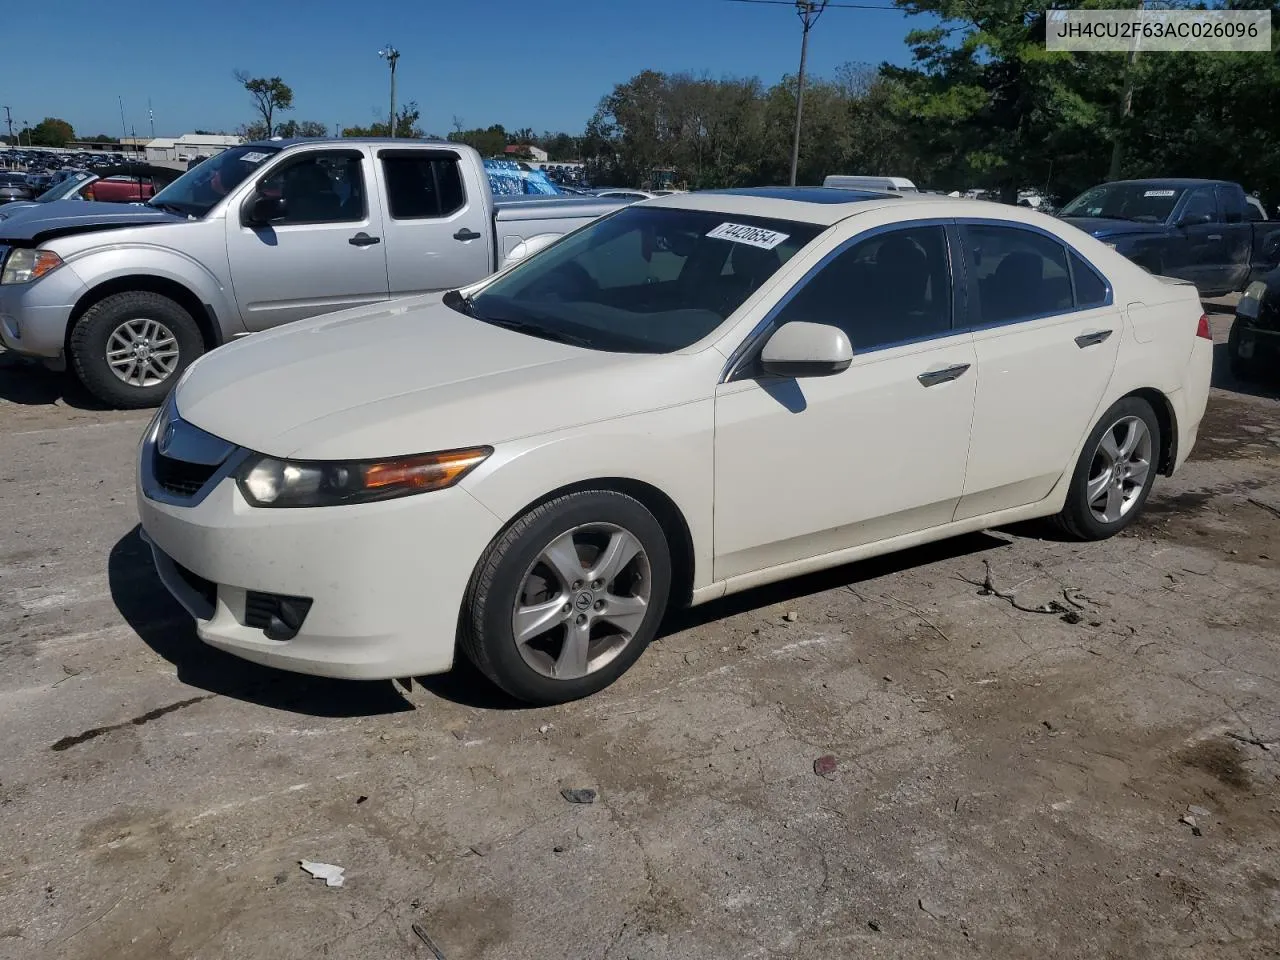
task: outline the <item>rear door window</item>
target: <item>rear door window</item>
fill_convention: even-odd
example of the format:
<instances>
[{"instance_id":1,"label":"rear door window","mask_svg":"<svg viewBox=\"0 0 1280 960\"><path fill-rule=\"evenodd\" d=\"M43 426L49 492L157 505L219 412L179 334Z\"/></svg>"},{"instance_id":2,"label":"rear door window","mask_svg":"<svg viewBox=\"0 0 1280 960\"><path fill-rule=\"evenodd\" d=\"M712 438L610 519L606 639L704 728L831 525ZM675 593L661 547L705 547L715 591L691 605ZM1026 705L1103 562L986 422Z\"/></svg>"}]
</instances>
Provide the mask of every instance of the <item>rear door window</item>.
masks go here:
<instances>
[{"instance_id":1,"label":"rear door window","mask_svg":"<svg viewBox=\"0 0 1280 960\"><path fill-rule=\"evenodd\" d=\"M385 180L389 212L392 218L398 220L429 219L447 217L465 206L466 201L457 154L445 152L411 151L381 151L379 155Z\"/></svg>"},{"instance_id":2,"label":"rear door window","mask_svg":"<svg viewBox=\"0 0 1280 960\"><path fill-rule=\"evenodd\" d=\"M969 261L971 299L971 324L982 326L1008 323L1071 311L1075 306L1066 248L1061 242L1044 234L1010 225L969 224L962 227L962 237Z\"/></svg>"}]
</instances>

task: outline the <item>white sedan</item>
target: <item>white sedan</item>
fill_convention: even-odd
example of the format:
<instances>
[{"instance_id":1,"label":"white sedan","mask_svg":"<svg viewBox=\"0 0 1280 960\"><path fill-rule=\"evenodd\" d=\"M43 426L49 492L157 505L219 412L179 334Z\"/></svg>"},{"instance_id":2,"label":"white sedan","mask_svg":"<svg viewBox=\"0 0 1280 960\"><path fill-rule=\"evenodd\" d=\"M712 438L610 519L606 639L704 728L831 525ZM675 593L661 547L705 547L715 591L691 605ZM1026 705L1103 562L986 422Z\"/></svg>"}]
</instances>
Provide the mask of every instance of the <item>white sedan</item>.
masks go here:
<instances>
[{"instance_id":1,"label":"white sedan","mask_svg":"<svg viewBox=\"0 0 1280 960\"><path fill-rule=\"evenodd\" d=\"M807 188L689 193L622 209L469 289L334 314L265 332L213 352L192 366L146 432L138 460L139 514L163 581L195 618L203 641L252 661L305 673L348 678L396 678L448 671L459 649L499 686L524 701L551 703L584 696L611 684L639 658L671 605L698 604L786 577L996 525L1048 516L1081 540L1108 538L1136 519L1157 473L1171 474L1190 453L1207 400L1213 346L1194 286L1150 275L1087 234L1032 211L984 202Z\"/></svg>"}]
</instances>

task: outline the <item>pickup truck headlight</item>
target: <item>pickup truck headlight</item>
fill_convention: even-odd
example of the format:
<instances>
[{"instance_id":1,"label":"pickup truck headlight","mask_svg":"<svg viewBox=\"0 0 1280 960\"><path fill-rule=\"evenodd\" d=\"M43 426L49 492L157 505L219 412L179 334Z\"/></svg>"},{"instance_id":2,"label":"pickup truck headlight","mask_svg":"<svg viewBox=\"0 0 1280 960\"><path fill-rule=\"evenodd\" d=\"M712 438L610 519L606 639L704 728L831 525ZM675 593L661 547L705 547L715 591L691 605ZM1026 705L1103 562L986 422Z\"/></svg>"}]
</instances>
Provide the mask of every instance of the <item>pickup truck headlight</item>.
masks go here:
<instances>
[{"instance_id":1,"label":"pickup truck headlight","mask_svg":"<svg viewBox=\"0 0 1280 960\"><path fill-rule=\"evenodd\" d=\"M261 455L249 459L238 472L237 485L251 506L289 508L347 505L380 501L448 488L458 482L492 453L490 446L378 460L325 462L317 461L289 461Z\"/></svg>"},{"instance_id":2,"label":"pickup truck headlight","mask_svg":"<svg viewBox=\"0 0 1280 960\"><path fill-rule=\"evenodd\" d=\"M11 250L4 262L3 269L0 273L0 284L18 284L30 282L44 276L63 264L61 257L52 251L28 248L16 248Z\"/></svg>"}]
</instances>

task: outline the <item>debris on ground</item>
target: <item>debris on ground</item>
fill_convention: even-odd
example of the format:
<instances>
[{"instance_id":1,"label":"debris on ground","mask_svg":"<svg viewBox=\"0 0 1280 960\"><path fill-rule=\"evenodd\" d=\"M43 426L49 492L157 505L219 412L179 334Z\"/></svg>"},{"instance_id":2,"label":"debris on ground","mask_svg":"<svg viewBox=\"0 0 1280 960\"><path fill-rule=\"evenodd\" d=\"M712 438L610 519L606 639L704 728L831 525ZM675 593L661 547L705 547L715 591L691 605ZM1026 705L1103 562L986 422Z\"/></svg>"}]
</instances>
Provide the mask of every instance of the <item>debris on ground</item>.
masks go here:
<instances>
[{"instance_id":1,"label":"debris on ground","mask_svg":"<svg viewBox=\"0 0 1280 960\"><path fill-rule=\"evenodd\" d=\"M299 861L301 868L310 874L314 879L323 879L328 887L341 887L344 883L344 867L320 862L314 862L303 859Z\"/></svg>"},{"instance_id":2,"label":"debris on ground","mask_svg":"<svg viewBox=\"0 0 1280 960\"><path fill-rule=\"evenodd\" d=\"M793 623L799 620L798 613L795 611L788 611L783 618L786 622Z\"/></svg>"},{"instance_id":3,"label":"debris on ground","mask_svg":"<svg viewBox=\"0 0 1280 960\"><path fill-rule=\"evenodd\" d=\"M1212 811L1202 806L1194 805L1190 805L1188 808L1188 813L1193 816L1202 818L1206 818L1212 816Z\"/></svg>"},{"instance_id":4,"label":"debris on ground","mask_svg":"<svg viewBox=\"0 0 1280 960\"><path fill-rule=\"evenodd\" d=\"M1202 832L1195 817L1188 814L1179 818L1179 822L1191 827L1192 834L1197 837L1202 836Z\"/></svg>"},{"instance_id":5,"label":"debris on ground","mask_svg":"<svg viewBox=\"0 0 1280 960\"><path fill-rule=\"evenodd\" d=\"M948 915L947 911L939 904L926 898L919 898L918 903L919 909L931 917L940 920L945 919Z\"/></svg>"},{"instance_id":6,"label":"debris on ground","mask_svg":"<svg viewBox=\"0 0 1280 960\"><path fill-rule=\"evenodd\" d=\"M543 724L538 728L538 732L545 735L550 732L553 728L553 724Z\"/></svg>"},{"instance_id":7,"label":"debris on ground","mask_svg":"<svg viewBox=\"0 0 1280 960\"><path fill-rule=\"evenodd\" d=\"M992 575L990 561L983 560L985 572L984 578L981 582L965 577L960 577L963 581L979 587L979 595L986 596L994 596L1009 602L1014 609L1027 613L1063 615L1074 613L1071 609L1057 600L1052 600L1039 606L1029 606L1019 602L1013 592L1002 590L995 585Z\"/></svg>"},{"instance_id":8,"label":"debris on ground","mask_svg":"<svg viewBox=\"0 0 1280 960\"><path fill-rule=\"evenodd\" d=\"M1061 615L1061 620L1066 623L1072 625L1080 624L1085 619L1078 611L1070 610Z\"/></svg>"},{"instance_id":9,"label":"debris on ground","mask_svg":"<svg viewBox=\"0 0 1280 960\"><path fill-rule=\"evenodd\" d=\"M355 801L356 805L360 805L364 803L368 800L368 795L359 795Z\"/></svg>"},{"instance_id":10,"label":"debris on ground","mask_svg":"<svg viewBox=\"0 0 1280 960\"><path fill-rule=\"evenodd\" d=\"M570 803L577 804L591 804L595 802L597 795L597 791L590 788L565 788L560 791L564 799Z\"/></svg>"},{"instance_id":11,"label":"debris on ground","mask_svg":"<svg viewBox=\"0 0 1280 960\"><path fill-rule=\"evenodd\" d=\"M434 942L421 924L415 922L411 925L411 929L416 936L422 941L434 957L434 960L446 960L444 953L441 950Z\"/></svg>"},{"instance_id":12,"label":"debris on ground","mask_svg":"<svg viewBox=\"0 0 1280 960\"><path fill-rule=\"evenodd\" d=\"M831 779L838 767L837 757L829 754L818 757L813 764L814 773L827 779Z\"/></svg>"},{"instance_id":13,"label":"debris on ground","mask_svg":"<svg viewBox=\"0 0 1280 960\"><path fill-rule=\"evenodd\" d=\"M872 919L868 921L868 926L872 931L876 932L880 932L882 928L878 921Z\"/></svg>"},{"instance_id":14,"label":"debris on ground","mask_svg":"<svg viewBox=\"0 0 1280 960\"><path fill-rule=\"evenodd\" d=\"M470 845L469 850L477 856L484 857L491 853L493 849L491 843L482 842Z\"/></svg>"}]
</instances>

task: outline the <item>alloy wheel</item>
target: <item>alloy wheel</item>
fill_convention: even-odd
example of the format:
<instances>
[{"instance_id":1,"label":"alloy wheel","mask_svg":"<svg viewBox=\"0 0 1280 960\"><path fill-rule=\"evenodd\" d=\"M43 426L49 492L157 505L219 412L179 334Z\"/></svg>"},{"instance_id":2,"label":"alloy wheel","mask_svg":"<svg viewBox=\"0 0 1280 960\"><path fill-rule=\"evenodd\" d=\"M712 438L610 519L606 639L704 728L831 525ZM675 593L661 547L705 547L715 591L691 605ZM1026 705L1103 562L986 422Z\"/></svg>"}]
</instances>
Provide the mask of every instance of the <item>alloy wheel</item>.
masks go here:
<instances>
[{"instance_id":1,"label":"alloy wheel","mask_svg":"<svg viewBox=\"0 0 1280 960\"><path fill-rule=\"evenodd\" d=\"M107 339L106 359L113 374L124 383L137 387L151 387L162 383L172 375L178 363L180 351L175 335L165 324L155 319L138 318L124 321L115 328Z\"/></svg>"},{"instance_id":2,"label":"alloy wheel","mask_svg":"<svg viewBox=\"0 0 1280 960\"><path fill-rule=\"evenodd\" d=\"M1093 516L1102 523L1116 523L1130 511L1140 500L1151 469L1153 448L1151 431L1141 417L1127 416L1118 421L1104 432L1093 456L1086 491L1087 500Z\"/></svg>"},{"instance_id":3,"label":"alloy wheel","mask_svg":"<svg viewBox=\"0 0 1280 960\"><path fill-rule=\"evenodd\" d=\"M521 580L512 615L512 628L517 647L526 665L545 677L562 680L576 679L598 671L618 657L639 631L649 610L651 581L648 557L636 535L611 522L580 525L556 537L542 549Z\"/></svg>"}]
</instances>

